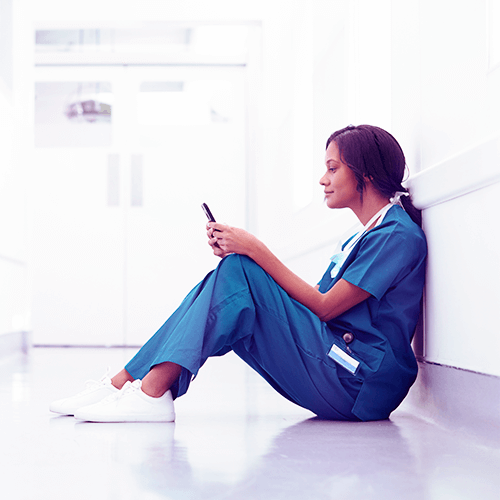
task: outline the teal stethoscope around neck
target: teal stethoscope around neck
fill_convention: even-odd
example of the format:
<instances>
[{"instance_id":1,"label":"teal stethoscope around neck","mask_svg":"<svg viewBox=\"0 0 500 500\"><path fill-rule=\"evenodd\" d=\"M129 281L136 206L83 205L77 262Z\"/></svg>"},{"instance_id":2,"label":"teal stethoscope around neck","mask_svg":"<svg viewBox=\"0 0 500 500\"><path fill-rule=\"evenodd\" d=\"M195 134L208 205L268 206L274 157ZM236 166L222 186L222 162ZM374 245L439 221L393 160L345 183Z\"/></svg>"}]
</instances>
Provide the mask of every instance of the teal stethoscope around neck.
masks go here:
<instances>
[{"instance_id":1,"label":"teal stethoscope around neck","mask_svg":"<svg viewBox=\"0 0 500 500\"><path fill-rule=\"evenodd\" d=\"M334 265L330 272L331 278L335 278L349 255L356 244L371 227L373 225L374 228L381 224L390 208L395 205L401 205L400 199L403 195L407 196L409 193L402 193L398 192L390 201L388 204L383 207L370 219L366 225L362 226L358 231L353 234L352 232L353 228L348 231L352 236L346 240L343 238L339 241L334 254L330 259Z\"/></svg>"}]
</instances>

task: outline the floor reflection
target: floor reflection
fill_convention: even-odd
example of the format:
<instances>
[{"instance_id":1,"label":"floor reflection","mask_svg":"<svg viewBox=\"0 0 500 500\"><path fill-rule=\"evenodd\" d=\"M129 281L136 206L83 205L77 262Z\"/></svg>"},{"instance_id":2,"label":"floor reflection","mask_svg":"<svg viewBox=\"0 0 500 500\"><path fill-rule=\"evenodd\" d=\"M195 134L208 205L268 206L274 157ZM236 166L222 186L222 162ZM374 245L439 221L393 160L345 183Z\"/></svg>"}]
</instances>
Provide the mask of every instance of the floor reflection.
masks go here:
<instances>
[{"instance_id":1,"label":"floor reflection","mask_svg":"<svg viewBox=\"0 0 500 500\"><path fill-rule=\"evenodd\" d=\"M407 442L402 436L397 425L390 421L365 423L331 422L313 418L287 428L274 439L271 452L263 456L258 470L251 473L266 479L259 482L252 492L258 498L272 487L285 498L299 498L305 491L309 497L317 499L330 498L381 498L389 492L391 498L422 498L421 489L415 480L408 483L408 475L413 468L415 463ZM394 480L395 474L404 474L407 480L403 483ZM410 497L408 494L410 485L412 492Z\"/></svg>"},{"instance_id":2,"label":"floor reflection","mask_svg":"<svg viewBox=\"0 0 500 500\"><path fill-rule=\"evenodd\" d=\"M74 424L75 440L89 459L98 455L107 462L115 464L126 490L120 492L120 498L128 498L135 491L173 499L196 498L284 498L288 499L303 498L327 499L334 498L383 498L389 491L392 498L425 498L420 478L415 474L416 462L407 440L403 437L397 424L390 421L362 424L308 419L282 429L274 428L275 436L270 435L269 423L257 418L234 425L235 421L208 422L194 426L190 423L166 424L95 424L82 422Z\"/></svg>"},{"instance_id":3,"label":"floor reflection","mask_svg":"<svg viewBox=\"0 0 500 500\"><path fill-rule=\"evenodd\" d=\"M73 417L58 416L48 412L48 402L75 387L94 372L98 374L109 359L118 367L131 353L115 351L44 349L0 363L1 426L0 431L0 469L2 473L2 498L23 499L122 500L275 499L405 499L497 500L500 489L500 449L475 442L463 434L447 431L399 410L388 421L361 423L324 421L293 405L277 394L236 358L227 357L207 366L203 376L198 377L187 396L176 401L177 419L176 423L117 423L101 424L76 421Z\"/></svg>"}]
</instances>

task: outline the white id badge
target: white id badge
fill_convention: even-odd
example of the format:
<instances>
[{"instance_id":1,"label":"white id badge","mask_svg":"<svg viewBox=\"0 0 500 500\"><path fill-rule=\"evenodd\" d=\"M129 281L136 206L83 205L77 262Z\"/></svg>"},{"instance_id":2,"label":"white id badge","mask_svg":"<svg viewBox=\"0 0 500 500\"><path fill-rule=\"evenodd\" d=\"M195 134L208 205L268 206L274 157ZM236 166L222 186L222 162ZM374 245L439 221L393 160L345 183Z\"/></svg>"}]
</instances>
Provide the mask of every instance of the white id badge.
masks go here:
<instances>
[{"instance_id":1,"label":"white id badge","mask_svg":"<svg viewBox=\"0 0 500 500\"><path fill-rule=\"evenodd\" d=\"M360 363L358 361L348 354L335 344L334 343L328 355L333 360L354 375L356 373Z\"/></svg>"}]
</instances>

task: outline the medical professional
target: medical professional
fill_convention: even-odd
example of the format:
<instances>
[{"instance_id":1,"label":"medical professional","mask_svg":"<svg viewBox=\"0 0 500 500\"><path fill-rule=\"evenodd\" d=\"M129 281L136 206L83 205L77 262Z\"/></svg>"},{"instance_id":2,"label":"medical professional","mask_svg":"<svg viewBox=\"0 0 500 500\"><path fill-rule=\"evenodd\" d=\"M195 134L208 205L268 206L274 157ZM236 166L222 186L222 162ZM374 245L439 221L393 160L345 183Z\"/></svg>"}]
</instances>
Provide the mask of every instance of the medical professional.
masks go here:
<instances>
[{"instance_id":1,"label":"medical professional","mask_svg":"<svg viewBox=\"0 0 500 500\"><path fill-rule=\"evenodd\" d=\"M412 204L408 191L402 185L406 165L403 152L392 135L377 126L362 125L347 127L332 134L327 142L325 162L326 170L321 180L326 204L330 209L350 208L359 220L359 227L338 246L324 275L316 286L311 286L291 271L257 238L243 229L213 222L207 224L208 243L221 262L186 297L179 307L124 368L111 379L106 376L75 396L54 402L49 406L52 411L95 422L140 421L173 421L175 417L173 400L185 394L194 376L210 356L220 356L232 350L286 398L325 419L363 421L385 419L402 401L416 378L417 364L411 348L411 341L419 316L425 275L426 241L420 226L420 213Z\"/></svg>"}]
</instances>

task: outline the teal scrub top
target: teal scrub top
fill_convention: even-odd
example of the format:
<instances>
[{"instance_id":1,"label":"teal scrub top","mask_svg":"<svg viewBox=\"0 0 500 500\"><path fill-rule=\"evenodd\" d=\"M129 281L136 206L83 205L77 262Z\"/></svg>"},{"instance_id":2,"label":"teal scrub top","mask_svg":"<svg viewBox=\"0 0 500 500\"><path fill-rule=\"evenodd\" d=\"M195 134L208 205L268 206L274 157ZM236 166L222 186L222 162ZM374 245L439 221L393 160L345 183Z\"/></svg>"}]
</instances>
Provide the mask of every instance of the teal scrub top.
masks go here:
<instances>
[{"instance_id":1,"label":"teal scrub top","mask_svg":"<svg viewBox=\"0 0 500 500\"><path fill-rule=\"evenodd\" d=\"M320 282L320 291L325 294L338 280L343 279L371 293L368 299L328 322L328 326L334 334L338 346L360 362L358 371L354 375L340 367L339 374L346 386L359 391L352 412L362 420L385 419L402 401L415 380L417 372L417 363L411 347L411 341L419 318L424 284L427 247L424 232L411 219L399 205L394 205L388 211L381 224L364 234L355 245L335 277L331 278L331 271L336 264L332 262ZM347 345L343 339L345 332L353 333L354 339Z\"/></svg>"}]
</instances>

